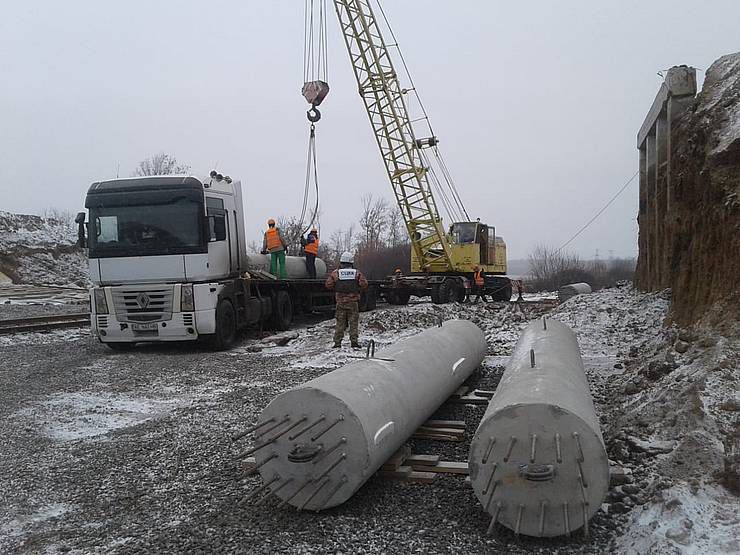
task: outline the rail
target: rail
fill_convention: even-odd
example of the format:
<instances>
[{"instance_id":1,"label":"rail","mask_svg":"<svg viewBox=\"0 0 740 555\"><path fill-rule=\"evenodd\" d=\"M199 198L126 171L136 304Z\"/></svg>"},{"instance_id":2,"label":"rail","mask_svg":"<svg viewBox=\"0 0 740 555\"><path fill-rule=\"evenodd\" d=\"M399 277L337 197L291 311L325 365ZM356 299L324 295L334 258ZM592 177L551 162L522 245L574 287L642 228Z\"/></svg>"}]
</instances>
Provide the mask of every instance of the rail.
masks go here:
<instances>
[{"instance_id":1,"label":"rail","mask_svg":"<svg viewBox=\"0 0 740 555\"><path fill-rule=\"evenodd\" d=\"M0 334L8 334L47 331L57 329L79 327L83 327L90 324L90 313L77 313L75 314L51 315L47 316L27 318L0 320Z\"/></svg>"}]
</instances>

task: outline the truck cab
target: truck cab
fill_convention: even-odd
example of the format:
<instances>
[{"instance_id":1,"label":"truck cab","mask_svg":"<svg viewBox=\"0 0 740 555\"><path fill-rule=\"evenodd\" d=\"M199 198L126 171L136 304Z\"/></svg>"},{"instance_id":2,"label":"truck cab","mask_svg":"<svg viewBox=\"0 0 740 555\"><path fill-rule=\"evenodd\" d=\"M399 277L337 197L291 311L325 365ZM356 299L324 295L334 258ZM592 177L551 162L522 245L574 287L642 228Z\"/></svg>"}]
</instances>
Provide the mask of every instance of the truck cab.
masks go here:
<instances>
[{"instance_id":1,"label":"truck cab","mask_svg":"<svg viewBox=\"0 0 740 555\"><path fill-rule=\"evenodd\" d=\"M93 283L91 298L93 331L104 343L121 348L139 341L196 340L199 336L216 334L217 311L222 292L247 268L241 184L212 171L210 177L178 176L135 177L96 182L89 187L85 203L89 213L87 228L90 279Z\"/></svg>"}]
</instances>

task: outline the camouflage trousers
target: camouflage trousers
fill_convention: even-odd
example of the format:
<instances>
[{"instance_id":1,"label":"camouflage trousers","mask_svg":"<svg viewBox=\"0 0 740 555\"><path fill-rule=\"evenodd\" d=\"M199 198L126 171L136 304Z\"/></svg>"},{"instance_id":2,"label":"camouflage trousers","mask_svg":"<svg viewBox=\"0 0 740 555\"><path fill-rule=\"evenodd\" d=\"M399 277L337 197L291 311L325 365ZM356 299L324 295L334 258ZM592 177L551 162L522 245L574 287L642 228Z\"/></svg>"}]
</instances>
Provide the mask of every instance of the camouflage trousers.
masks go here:
<instances>
[{"instance_id":1,"label":"camouflage trousers","mask_svg":"<svg viewBox=\"0 0 740 555\"><path fill-rule=\"evenodd\" d=\"M336 304L336 327L334 337L334 344L341 344L343 338L348 324L350 331L350 339L353 344L358 342L359 334L359 308L357 300L350 302L341 302Z\"/></svg>"}]
</instances>

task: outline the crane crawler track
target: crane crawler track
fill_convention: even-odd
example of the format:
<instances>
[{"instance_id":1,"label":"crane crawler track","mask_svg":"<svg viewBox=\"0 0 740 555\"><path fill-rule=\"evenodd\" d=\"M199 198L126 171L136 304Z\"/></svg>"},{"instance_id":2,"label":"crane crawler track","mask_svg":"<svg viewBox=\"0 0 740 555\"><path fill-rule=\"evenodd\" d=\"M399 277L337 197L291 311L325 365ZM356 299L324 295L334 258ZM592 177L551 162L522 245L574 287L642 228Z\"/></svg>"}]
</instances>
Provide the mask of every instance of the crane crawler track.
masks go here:
<instances>
[{"instance_id":1,"label":"crane crawler track","mask_svg":"<svg viewBox=\"0 0 740 555\"><path fill-rule=\"evenodd\" d=\"M10 334L30 332L39 332L65 328L84 327L90 324L90 313L77 313L75 314L67 314L53 315L38 317L14 319L0 320L0 334Z\"/></svg>"}]
</instances>

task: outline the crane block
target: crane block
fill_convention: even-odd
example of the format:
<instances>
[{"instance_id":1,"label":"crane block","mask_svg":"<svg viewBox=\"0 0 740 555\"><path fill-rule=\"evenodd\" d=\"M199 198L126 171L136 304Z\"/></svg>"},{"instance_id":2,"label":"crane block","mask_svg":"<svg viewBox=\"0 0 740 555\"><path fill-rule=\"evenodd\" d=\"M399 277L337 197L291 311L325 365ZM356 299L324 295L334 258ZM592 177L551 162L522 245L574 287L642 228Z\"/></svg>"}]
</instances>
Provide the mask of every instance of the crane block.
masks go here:
<instances>
[{"instance_id":1,"label":"crane block","mask_svg":"<svg viewBox=\"0 0 740 555\"><path fill-rule=\"evenodd\" d=\"M329 85L325 81L317 80L315 81L311 81L304 83L302 90L302 94L307 101L313 106L319 106L324 99L328 95L329 89Z\"/></svg>"}]
</instances>

